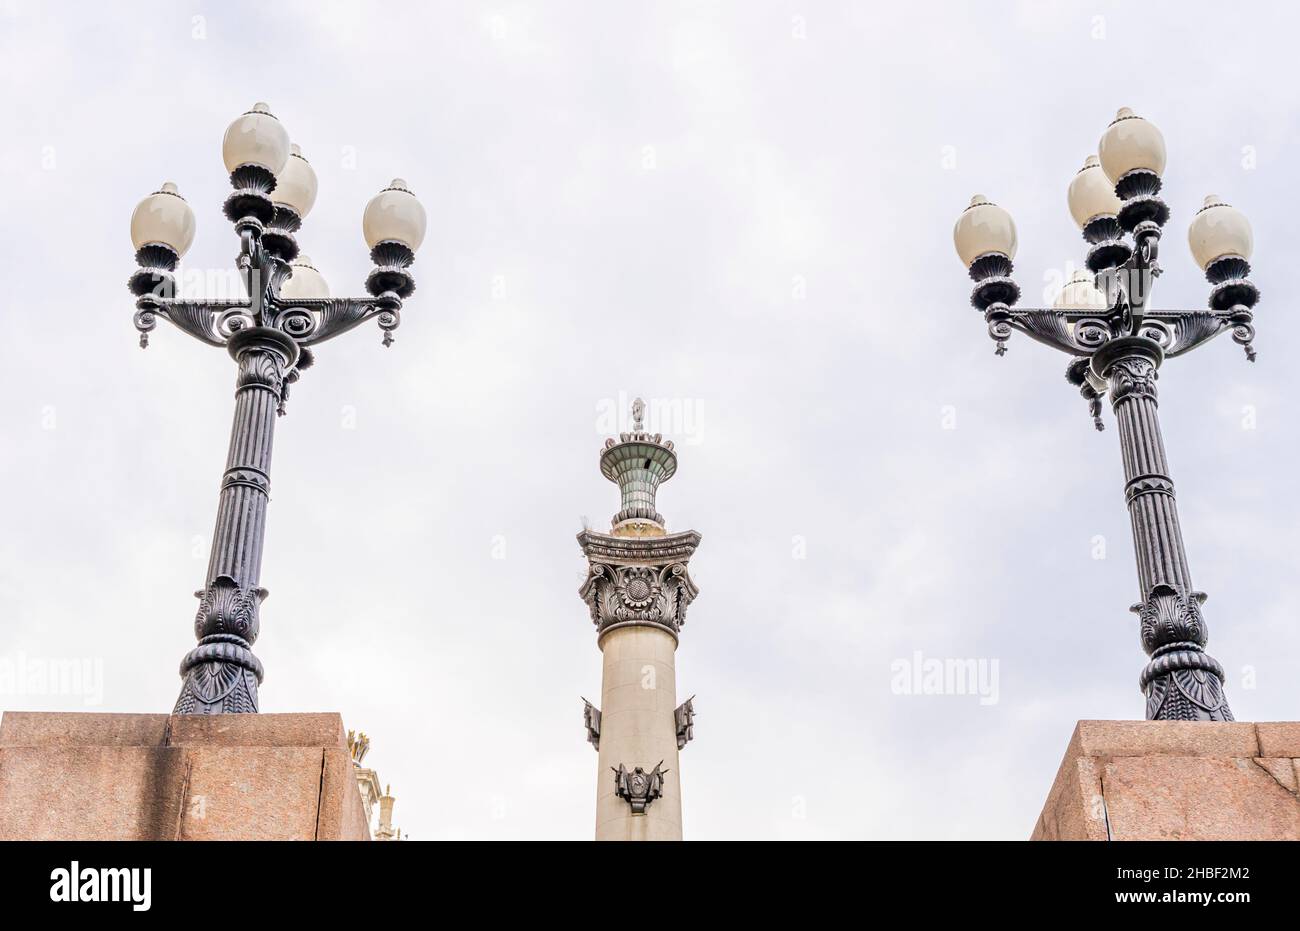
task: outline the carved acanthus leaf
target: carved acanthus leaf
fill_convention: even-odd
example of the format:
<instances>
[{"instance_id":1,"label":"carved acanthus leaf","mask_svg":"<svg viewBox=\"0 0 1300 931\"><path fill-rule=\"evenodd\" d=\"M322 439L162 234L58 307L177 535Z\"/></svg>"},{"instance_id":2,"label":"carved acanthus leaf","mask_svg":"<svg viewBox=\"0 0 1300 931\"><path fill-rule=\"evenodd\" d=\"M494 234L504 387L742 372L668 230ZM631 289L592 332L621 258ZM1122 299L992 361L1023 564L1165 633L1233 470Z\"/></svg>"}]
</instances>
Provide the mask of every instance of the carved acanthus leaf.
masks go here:
<instances>
[{"instance_id":1,"label":"carved acanthus leaf","mask_svg":"<svg viewBox=\"0 0 1300 931\"><path fill-rule=\"evenodd\" d=\"M332 338L352 329L381 312L372 300L349 298L330 299L298 302L294 306L318 312L319 322L310 335L300 341L304 345L313 345Z\"/></svg>"},{"instance_id":2,"label":"carved acanthus leaf","mask_svg":"<svg viewBox=\"0 0 1300 931\"><path fill-rule=\"evenodd\" d=\"M247 309L247 302L211 302L176 300L160 302L155 311L163 316L180 329L210 345L219 346L225 345L227 337L219 331L217 322L220 315L233 310Z\"/></svg>"},{"instance_id":3,"label":"carved acanthus leaf","mask_svg":"<svg viewBox=\"0 0 1300 931\"><path fill-rule=\"evenodd\" d=\"M1225 327L1225 321L1217 315L1208 311L1196 311L1179 315L1174 324L1174 336L1173 345L1166 350L1166 355L1171 357L1183 354L1222 332Z\"/></svg>"},{"instance_id":4,"label":"carved acanthus leaf","mask_svg":"<svg viewBox=\"0 0 1300 931\"><path fill-rule=\"evenodd\" d=\"M1082 349L1075 341L1070 332L1067 321L1063 315L1055 311L1043 309L1033 309L1015 313L1013 320L1017 327L1036 340L1074 354L1086 354L1086 350Z\"/></svg>"}]
</instances>

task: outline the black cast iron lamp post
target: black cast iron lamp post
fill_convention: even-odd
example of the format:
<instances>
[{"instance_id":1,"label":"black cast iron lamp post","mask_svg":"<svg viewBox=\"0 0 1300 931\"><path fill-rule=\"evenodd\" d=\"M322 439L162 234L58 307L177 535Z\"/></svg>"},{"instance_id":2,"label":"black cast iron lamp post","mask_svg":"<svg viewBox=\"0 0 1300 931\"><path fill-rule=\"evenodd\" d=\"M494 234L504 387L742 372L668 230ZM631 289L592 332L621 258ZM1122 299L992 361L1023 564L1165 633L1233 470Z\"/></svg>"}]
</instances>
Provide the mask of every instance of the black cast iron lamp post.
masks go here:
<instances>
[{"instance_id":1,"label":"black cast iron lamp post","mask_svg":"<svg viewBox=\"0 0 1300 931\"><path fill-rule=\"evenodd\" d=\"M1191 252L1212 285L1207 310L1156 310L1148 307L1152 281L1159 275L1158 246L1170 210L1159 195L1167 156L1162 135L1152 124L1124 108L1101 138L1097 156L1089 156L1069 187L1068 206L1088 245L1085 275L1072 277L1052 309L1015 308L1020 292L1011 275L1018 238L1009 213L978 195L955 223L954 243L974 282L971 303L983 314L1000 356L1014 330L1073 356L1065 375L1088 402L1097 428L1101 429L1101 398L1108 394L1118 425L1142 602L1131 608L1140 618L1140 639L1149 659L1138 680L1146 699L1147 719L1233 721L1224 692L1222 666L1205 651L1209 633L1200 608L1207 596L1192 585L1158 419L1156 381L1162 361L1185 353L1227 330L1254 361L1253 308L1260 294L1248 278L1253 241L1249 224L1241 213L1214 196L1207 197L1188 230Z\"/></svg>"},{"instance_id":2,"label":"black cast iron lamp post","mask_svg":"<svg viewBox=\"0 0 1300 931\"><path fill-rule=\"evenodd\" d=\"M137 298L135 320L143 348L160 316L204 343L225 348L237 364L236 407L207 575L195 621L196 647L181 660L182 686L174 714L256 713L263 668L251 649L258 635L260 605L268 593L259 585L274 427L293 385L313 361L311 347L375 318L389 346L404 301L416 287L409 269L425 233L425 212L403 181L396 180L367 204L362 230L375 266L366 279L367 298L331 298L326 282L307 257L300 255L296 235L316 199L317 181L314 171L265 104L259 104L230 124L223 141L223 156L233 189L223 208L240 238L238 263L244 294L233 298L193 299L175 296L174 271L194 239L194 215L171 182L142 201L131 218L131 233L139 267L128 283Z\"/></svg>"}]
</instances>

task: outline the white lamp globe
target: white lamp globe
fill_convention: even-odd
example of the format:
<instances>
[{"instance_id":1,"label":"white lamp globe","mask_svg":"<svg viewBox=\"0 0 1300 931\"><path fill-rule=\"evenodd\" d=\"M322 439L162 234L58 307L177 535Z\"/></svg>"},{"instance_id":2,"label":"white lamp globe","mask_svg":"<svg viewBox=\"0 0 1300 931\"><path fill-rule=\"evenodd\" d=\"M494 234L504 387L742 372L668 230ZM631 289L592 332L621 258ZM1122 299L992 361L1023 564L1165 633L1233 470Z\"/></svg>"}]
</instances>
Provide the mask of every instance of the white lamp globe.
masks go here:
<instances>
[{"instance_id":1,"label":"white lamp globe","mask_svg":"<svg viewBox=\"0 0 1300 931\"><path fill-rule=\"evenodd\" d=\"M980 256L989 253L1001 253L1013 259L1018 245L1015 225L1009 213L981 195L975 195L968 206L959 217L954 227L953 237L956 250L964 266L969 266Z\"/></svg>"},{"instance_id":2,"label":"white lamp globe","mask_svg":"<svg viewBox=\"0 0 1300 931\"><path fill-rule=\"evenodd\" d=\"M183 257L193 243L196 226L193 212L173 182L168 181L156 192L141 200L133 212L130 223L130 230L133 247L138 250L145 245L156 243L167 246Z\"/></svg>"},{"instance_id":3,"label":"white lamp globe","mask_svg":"<svg viewBox=\"0 0 1300 931\"><path fill-rule=\"evenodd\" d=\"M1253 233L1248 220L1240 211L1225 202L1216 195L1208 195L1189 226L1188 236L1190 249L1197 264L1204 270L1213 262L1225 256L1239 256L1248 261L1253 251Z\"/></svg>"},{"instance_id":4,"label":"white lamp globe","mask_svg":"<svg viewBox=\"0 0 1300 931\"><path fill-rule=\"evenodd\" d=\"M1075 271L1063 286L1061 291L1053 303L1053 308L1061 310L1081 310L1103 312L1108 308L1108 302L1104 293L1096 287L1093 273L1084 268Z\"/></svg>"},{"instance_id":5,"label":"white lamp globe","mask_svg":"<svg viewBox=\"0 0 1300 931\"><path fill-rule=\"evenodd\" d=\"M425 236L427 220L425 210L402 179L394 179L389 186L370 200L363 213L363 235L368 246L372 249L379 243L385 241L401 242L413 251L417 251Z\"/></svg>"},{"instance_id":6,"label":"white lamp globe","mask_svg":"<svg viewBox=\"0 0 1300 931\"><path fill-rule=\"evenodd\" d=\"M281 286L280 295L283 300L301 300L331 297L328 284L307 255L299 255L291 264L292 276Z\"/></svg>"},{"instance_id":7,"label":"white lamp globe","mask_svg":"<svg viewBox=\"0 0 1300 931\"><path fill-rule=\"evenodd\" d=\"M290 148L290 154L283 169L278 174L276 187L273 193L274 204L287 206L294 210L300 218L305 218L312 208L317 195L318 185L316 174L302 154L298 145L292 144Z\"/></svg>"},{"instance_id":8,"label":"white lamp globe","mask_svg":"<svg viewBox=\"0 0 1300 931\"><path fill-rule=\"evenodd\" d=\"M1090 155L1070 183L1067 194L1067 202L1072 216L1077 225L1082 228L1095 218L1101 216L1117 216L1121 207L1121 201L1115 193L1114 185L1107 177L1097 156Z\"/></svg>"},{"instance_id":9,"label":"white lamp globe","mask_svg":"<svg viewBox=\"0 0 1300 931\"><path fill-rule=\"evenodd\" d=\"M230 124L225 133L222 146L223 158L227 170L233 173L237 168L247 165L259 166L277 175L283 170L290 153L290 143L288 133L280 122L269 110L268 105L259 102L249 111L239 117Z\"/></svg>"},{"instance_id":10,"label":"white lamp globe","mask_svg":"<svg viewBox=\"0 0 1300 931\"><path fill-rule=\"evenodd\" d=\"M1102 169L1113 184L1130 171L1145 169L1161 176L1166 165L1166 150L1163 136L1157 127L1126 107L1119 110L1116 117L1100 139L1098 150Z\"/></svg>"}]
</instances>

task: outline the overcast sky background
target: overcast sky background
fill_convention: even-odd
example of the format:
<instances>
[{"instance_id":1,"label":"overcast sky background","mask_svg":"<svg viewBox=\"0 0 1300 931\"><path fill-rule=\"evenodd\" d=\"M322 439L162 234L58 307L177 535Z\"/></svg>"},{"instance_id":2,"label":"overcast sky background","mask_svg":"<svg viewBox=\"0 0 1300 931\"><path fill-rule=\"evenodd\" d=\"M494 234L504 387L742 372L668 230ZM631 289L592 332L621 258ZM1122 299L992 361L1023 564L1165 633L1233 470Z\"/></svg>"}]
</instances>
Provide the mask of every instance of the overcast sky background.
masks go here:
<instances>
[{"instance_id":1,"label":"overcast sky background","mask_svg":"<svg viewBox=\"0 0 1300 931\"><path fill-rule=\"evenodd\" d=\"M1019 224L1022 304L1042 304L1085 252L1065 205L1066 186L1120 105L1132 107L1162 128L1170 152L1164 193L1171 206L1155 306L1203 307L1209 289L1186 248L1186 226L1205 193L1222 194L1255 225L1259 363L1224 336L1161 370L1161 410L1193 574L1238 720L1296 720L1300 671L1296 545L1296 329L1281 325L1297 287L1295 216L1300 117L1293 67L1300 13L1275 4L1225 17L1222 4L501 3L2 3L0 7L0 138L4 420L0 480L7 491L0 555L0 660L100 660L104 695L4 694L3 709L168 712L204 576L233 403L232 361L162 322L144 353L131 323L129 216L138 199L173 179L198 214L198 236L184 268L214 274L233 265L238 243L219 209L228 187L219 148L227 123L264 99L317 169L321 194L299 240L338 295L360 292L369 265L359 220L368 197L403 176L429 210L415 292L389 350L372 324L319 348L277 429L262 608L263 712L333 711L372 736L371 762L397 795L396 822L414 838L590 838L597 762L582 728L580 695L599 696L601 661L580 586L582 519L603 530L619 499L596 465L613 409L645 396L651 424L679 444L680 470L658 497L670 528L704 534L691 571L701 587L678 651L679 699L697 693L696 738L680 757L687 838L1026 838L1078 718L1141 718L1135 576L1114 418L1099 435L1063 375L1067 357L1017 335L998 360L951 244L952 222L976 191L1007 207ZM895 695L891 661L923 657L997 660L999 697Z\"/></svg>"}]
</instances>

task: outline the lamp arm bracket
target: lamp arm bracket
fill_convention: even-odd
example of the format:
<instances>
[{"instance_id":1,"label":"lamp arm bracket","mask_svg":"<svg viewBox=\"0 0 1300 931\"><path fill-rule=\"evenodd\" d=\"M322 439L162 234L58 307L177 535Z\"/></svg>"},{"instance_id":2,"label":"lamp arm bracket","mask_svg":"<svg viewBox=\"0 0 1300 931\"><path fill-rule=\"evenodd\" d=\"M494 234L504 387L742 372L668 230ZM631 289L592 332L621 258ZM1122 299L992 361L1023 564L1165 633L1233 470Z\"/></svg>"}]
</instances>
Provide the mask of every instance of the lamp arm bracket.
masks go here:
<instances>
[{"instance_id":1,"label":"lamp arm bracket","mask_svg":"<svg viewBox=\"0 0 1300 931\"><path fill-rule=\"evenodd\" d=\"M1052 309L1038 308L1010 308L1007 322L1015 329L1025 334L1036 341L1075 356L1085 356L1090 355L1091 350L1079 344L1070 330L1068 316Z\"/></svg>"},{"instance_id":2,"label":"lamp arm bracket","mask_svg":"<svg viewBox=\"0 0 1300 931\"><path fill-rule=\"evenodd\" d=\"M351 330L371 319L379 318L380 327L386 331L396 328L401 301L397 300L395 304L372 297L360 298L320 298L278 302L274 314L274 325L289 334L302 346L310 346L326 341Z\"/></svg>"},{"instance_id":3,"label":"lamp arm bracket","mask_svg":"<svg viewBox=\"0 0 1300 931\"><path fill-rule=\"evenodd\" d=\"M1118 313L1042 308L1010 308L1006 320L1010 326L1038 341L1076 357L1090 356L1099 346L1125 333L1131 324ZM1253 326L1240 309L1226 311L1171 309L1144 311L1136 333L1159 344L1167 358L1182 355L1226 331L1232 330L1239 343L1253 337Z\"/></svg>"},{"instance_id":4,"label":"lamp arm bracket","mask_svg":"<svg viewBox=\"0 0 1300 931\"><path fill-rule=\"evenodd\" d=\"M348 331L371 319L376 319L385 335L385 344L391 342L391 333L400 323L401 300L388 297L306 299L291 301L278 301L266 306L260 320L254 315L253 303L247 300L199 300L160 298L149 295L138 299L134 323L144 339L155 328L159 316L204 343L219 347L224 346L235 331L258 325L270 326L283 331L303 347L318 344Z\"/></svg>"},{"instance_id":5,"label":"lamp arm bracket","mask_svg":"<svg viewBox=\"0 0 1300 931\"><path fill-rule=\"evenodd\" d=\"M1167 343L1162 345L1167 359L1185 354L1229 329L1232 325L1231 313L1206 310L1180 310L1176 311L1149 311L1146 316L1146 323L1159 325L1171 334Z\"/></svg>"},{"instance_id":6,"label":"lamp arm bracket","mask_svg":"<svg viewBox=\"0 0 1300 931\"><path fill-rule=\"evenodd\" d=\"M200 341L213 346L225 346L230 335L236 330L255 325L248 300L193 300L145 296L138 300L134 323L143 336L154 329L157 317L161 317Z\"/></svg>"}]
</instances>

